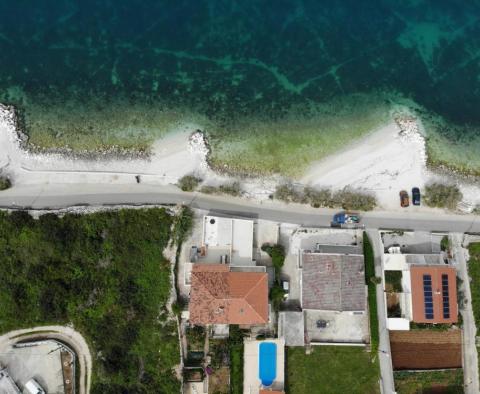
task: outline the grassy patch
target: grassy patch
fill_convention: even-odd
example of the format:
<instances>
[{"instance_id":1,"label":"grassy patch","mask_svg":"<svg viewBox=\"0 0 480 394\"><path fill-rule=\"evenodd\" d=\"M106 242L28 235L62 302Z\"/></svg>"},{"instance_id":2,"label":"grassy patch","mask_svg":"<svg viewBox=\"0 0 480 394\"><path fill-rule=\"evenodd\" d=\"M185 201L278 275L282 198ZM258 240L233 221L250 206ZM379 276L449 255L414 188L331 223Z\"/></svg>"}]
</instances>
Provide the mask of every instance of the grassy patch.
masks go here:
<instances>
[{"instance_id":1,"label":"grassy patch","mask_svg":"<svg viewBox=\"0 0 480 394\"><path fill-rule=\"evenodd\" d=\"M363 244L365 264L365 277L368 288L368 299L370 323L371 347L372 355L377 353L379 342L379 325L377 312L376 289L376 282L374 256L373 248L366 232L363 232Z\"/></svg>"},{"instance_id":2,"label":"grassy patch","mask_svg":"<svg viewBox=\"0 0 480 394\"><path fill-rule=\"evenodd\" d=\"M13 329L53 323L71 324L86 337L95 358L91 393L157 392L160 386L163 393L177 393L180 387L172 368L179 363L179 354L176 322L169 318L166 306L170 291L170 264L163 256L163 250L169 242L173 217L163 209L125 210L82 215L67 214L61 218L53 214L46 214L35 220L25 212L18 211L8 214L0 211L0 260L2 264L2 280L0 284L0 331L5 332Z\"/></svg>"},{"instance_id":3,"label":"grassy patch","mask_svg":"<svg viewBox=\"0 0 480 394\"><path fill-rule=\"evenodd\" d=\"M291 394L334 393L379 393L379 367L377 361L372 362L369 354L361 347L325 346L312 347L312 353L306 356L304 348L288 348L287 354L286 378L287 382L287 392Z\"/></svg>"},{"instance_id":4,"label":"grassy patch","mask_svg":"<svg viewBox=\"0 0 480 394\"><path fill-rule=\"evenodd\" d=\"M436 371L414 372L408 372L400 371L394 372L395 388L398 394L436 393L439 392L447 394L463 393L463 373L462 369L455 369L457 370Z\"/></svg>"}]
</instances>

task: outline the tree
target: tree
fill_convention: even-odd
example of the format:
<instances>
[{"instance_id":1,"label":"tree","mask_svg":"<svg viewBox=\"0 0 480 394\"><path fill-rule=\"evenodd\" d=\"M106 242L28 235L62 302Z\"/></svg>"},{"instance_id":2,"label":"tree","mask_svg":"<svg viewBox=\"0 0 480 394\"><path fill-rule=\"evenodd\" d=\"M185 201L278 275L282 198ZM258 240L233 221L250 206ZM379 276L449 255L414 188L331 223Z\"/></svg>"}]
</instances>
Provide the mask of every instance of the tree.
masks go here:
<instances>
[{"instance_id":1,"label":"tree","mask_svg":"<svg viewBox=\"0 0 480 394\"><path fill-rule=\"evenodd\" d=\"M285 258L285 250L282 245L278 244L271 245L267 243L267 244L262 245L261 249L265 252L271 257L273 266L275 267L276 276L278 281L281 270L284 264Z\"/></svg>"},{"instance_id":2,"label":"tree","mask_svg":"<svg viewBox=\"0 0 480 394\"><path fill-rule=\"evenodd\" d=\"M271 288L270 293L270 299L272 302L273 307L275 311L278 311L280 307L281 303L284 299L285 292L283 288L277 283Z\"/></svg>"}]
</instances>

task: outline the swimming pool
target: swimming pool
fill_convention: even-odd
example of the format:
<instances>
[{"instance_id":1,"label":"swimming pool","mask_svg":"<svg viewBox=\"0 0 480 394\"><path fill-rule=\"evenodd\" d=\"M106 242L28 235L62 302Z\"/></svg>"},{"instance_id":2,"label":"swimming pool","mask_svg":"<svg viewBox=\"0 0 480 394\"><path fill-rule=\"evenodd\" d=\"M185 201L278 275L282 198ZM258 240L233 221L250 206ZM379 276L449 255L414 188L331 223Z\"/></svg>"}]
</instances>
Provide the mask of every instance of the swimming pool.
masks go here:
<instances>
[{"instance_id":1,"label":"swimming pool","mask_svg":"<svg viewBox=\"0 0 480 394\"><path fill-rule=\"evenodd\" d=\"M276 375L276 362L277 344L270 342L263 342L259 344L259 378L264 386L270 386L275 379Z\"/></svg>"}]
</instances>

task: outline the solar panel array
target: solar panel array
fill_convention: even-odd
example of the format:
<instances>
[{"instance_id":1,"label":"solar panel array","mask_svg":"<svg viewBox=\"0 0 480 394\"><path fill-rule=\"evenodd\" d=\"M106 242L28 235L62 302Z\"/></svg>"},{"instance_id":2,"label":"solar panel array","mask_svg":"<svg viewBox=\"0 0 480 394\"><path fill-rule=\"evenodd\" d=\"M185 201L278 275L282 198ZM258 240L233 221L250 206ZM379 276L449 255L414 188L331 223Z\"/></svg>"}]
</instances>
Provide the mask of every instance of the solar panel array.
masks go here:
<instances>
[{"instance_id":1,"label":"solar panel array","mask_svg":"<svg viewBox=\"0 0 480 394\"><path fill-rule=\"evenodd\" d=\"M425 304L425 315L426 319L434 319L433 299L432 286L432 282L431 275L424 274L423 277L424 300Z\"/></svg>"},{"instance_id":2,"label":"solar panel array","mask_svg":"<svg viewBox=\"0 0 480 394\"><path fill-rule=\"evenodd\" d=\"M443 307L443 316L445 319L449 319L450 317L449 298L448 275L444 274L442 274L442 287Z\"/></svg>"}]
</instances>

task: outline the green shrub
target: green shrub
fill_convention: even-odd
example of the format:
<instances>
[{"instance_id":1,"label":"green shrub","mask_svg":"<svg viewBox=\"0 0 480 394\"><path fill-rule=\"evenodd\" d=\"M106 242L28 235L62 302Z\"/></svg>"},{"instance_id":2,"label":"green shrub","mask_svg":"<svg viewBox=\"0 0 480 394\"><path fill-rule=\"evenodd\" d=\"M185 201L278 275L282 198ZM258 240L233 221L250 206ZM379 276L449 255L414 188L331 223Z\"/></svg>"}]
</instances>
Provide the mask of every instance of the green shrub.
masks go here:
<instances>
[{"instance_id":1,"label":"green shrub","mask_svg":"<svg viewBox=\"0 0 480 394\"><path fill-rule=\"evenodd\" d=\"M317 189L307 186L304 190L304 194L306 199L311 206L316 208L321 207L326 207L333 208L335 205L334 201L332 198L332 192L328 189Z\"/></svg>"},{"instance_id":2,"label":"green shrub","mask_svg":"<svg viewBox=\"0 0 480 394\"><path fill-rule=\"evenodd\" d=\"M283 288L277 283L271 288L269 296L272 302L273 310L278 311L282 302L284 299L285 292Z\"/></svg>"},{"instance_id":3,"label":"green shrub","mask_svg":"<svg viewBox=\"0 0 480 394\"><path fill-rule=\"evenodd\" d=\"M188 191L190 192L196 190L198 186L202 181L202 179L197 177L193 175L186 175L179 179L178 184L178 185L182 191Z\"/></svg>"},{"instance_id":4,"label":"green shrub","mask_svg":"<svg viewBox=\"0 0 480 394\"><path fill-rule=\"evenodd\" d=\"M271 244L265 244L261 246L261 250L267 253L271 257L273 266L275 267L275 273L278 281L280 274L281 270L284 264L285 258L285 250L283 246L279 244L269 245Z\"/></svg>"},{"instance_id":5,"label":"green shrub","mask_svg":"<svg viewBox=\"0 0 480 394\"><path fill-rule=\"evenodd\" d=\"M458 203L462 200L463 196L459 188L455 185L449 185L437 183L433 183L425 187L424 200L427 205L431 207L445 208L450 209L456 209Z\"/></svg>"},{"instance_id":6,"label":"green shrub","mask_svg":"<svg viewBox=\"0 0 480 394\"><path fill-rule=\"evenodd\" d=\"M4 176L1 176L0 179L0 191L3 190L9 189L11 186L11 182L9 178Z\"/></svg>"},{"instance_id":7,"label":"green shrub","mask_svg":"<svg viewBox=\"0 0 480 394\"><path fill-rule=\"evenodd\" d=\"M193 226L194 218L194 213L192 209L186 206L183 206L180 212L175 216L174 220L174 224L172 234L172 239L179 247L183 243L190 234Z\"/></svg>"},{"instance_id":8,"label":"green shrub","mask_svg":"<svg viewBox=\"0 0 480 394\"><path fill-rule=\"evenodd\" d=\"M343 209L350 210L356 210L369 211L374 209L377 203L375 196L371 194L362 191L354 190L346 188L341 190L334 193L332 198L336 206L340 205Z\"/></svg>"},{"instance_id":9,"label":"green shrub","mask_svg":"<svg viewBox=\"0 0 480 394\"><path fill-rule=\"evenodd\" d=\"M274 194L274 198L288 203L292 202L293 203L306 203L307 201L305 196L303 192L299 190L291 183L288 183L277 186Z\"/></svg>"},{"instance_id":10,"label":"green shrub","mask_svg":"<svg viewBox=\"0 0 480 394\"><path fill-rule=\"evenodd\" d=\"M323 188L319 189L307 186L302 190L291 183L288 183L277 186L273 197L277 199L288 203L292 202L305 204L307 203L316 208L325 207L333 208L338 207L349 210L361 210L366 211L371 210L376 207L377 202L375 196L369 193L363 191L359 191L346 188L333 193L328 189Z\"/></svg>"},{"instance_id":11,"label":"green shrub","mask_svg":"<svg viewBox=\"0 0 480 394\"><path fill-rule=\"evenodd\" d=\"M424 330L443 331L447 331L451 329L452 328L451 324L442 324L422 323L410 322L410 329L413 330Z\"/></svg>"},{"instance_id":12,"label":"green shrub","mask_svg":"<svg viewBox=\"0 0 480 394\"><path fill-rule=\"evenodd\" d=\"M385 273L385 280L386 284L388 284L392 285L392 290L395 292L402 292L402 283L401 285L402 277L402 271L392 271L386 270Z\"/></svg>"},{"instance_id":13,"label":"green shrub","mask_svg":"<svg viewBox=\"0 0 480 394\"><path fill-rule=\"evenodd\" d=\"M224 184L217 187L215 186L205 185L201 187L200 192L206 194L226 194L238 197L242 194L241 188L239 182L234 182L232 183Z\"/></svg>"},{"instance_id":14,"label":"green shrub","mask_svg":"<svg viewBox=\"0 0 480 394\"><path fill-rule=\"evenodd\" d=\"M172 311L176 316L180 316L184 308L183 303L179 301L177 301L172 304Z\"/></svg>"},{"instance_id":15,"label":"green shrub","mask_svg":"<svg viewBox=\"0 0 480 394\"><path fill-rule=\"evenodd\" d=\"M449 237L446 235L442 237L440 245L442 251L448 251L450 248L450 244Z\"/></svg>"},{"instance_id":16,"label":"green shrub","mask_svg":"<svg viewBox=\"0 0 480 394\"><path fill-rule=\"evenodd\" d=\"M223 184L218 187L220 193L226 194L234 196L240 196L242 193L239 181L227 184Z\"/></svg>"},{"instance_id":17,"label":"green shrub","mask_svg":"<svg viewBox=\"0 0 480 394\"><path fill-rule=\"evenodd\" d=\"M206 194L216 194L219 192L217 187L208 185L205 185L200 188L200 192Z\"/></svg>"}]
</instances>

